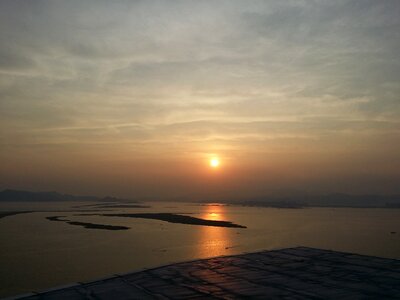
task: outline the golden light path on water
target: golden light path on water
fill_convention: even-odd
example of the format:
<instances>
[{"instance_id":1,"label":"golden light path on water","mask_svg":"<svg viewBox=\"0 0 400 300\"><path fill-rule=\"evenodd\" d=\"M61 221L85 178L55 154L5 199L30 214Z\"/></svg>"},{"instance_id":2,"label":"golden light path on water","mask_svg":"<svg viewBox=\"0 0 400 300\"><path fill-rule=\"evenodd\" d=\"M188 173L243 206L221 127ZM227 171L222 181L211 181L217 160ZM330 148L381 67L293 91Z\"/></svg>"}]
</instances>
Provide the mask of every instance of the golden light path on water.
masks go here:
<instances>
[{"instance_id":1,"label":"golden light path on water","mask_svg":"<svg viewBox=\"0 0 400 300\"><path fill-rule=\"evenodd\" d=\"M229 250L232 245L232 240L231 236L233 228L220 227L210 226L200 226L199 231L199 243L198 252L197 256L202 257L207 257L225 255L229 254ZM223 205L215 204L212 204L203 206L204 209L200 215L200 218L204 219L220 221L226 221L226 210Z\"/></svg>"}]
</instances>

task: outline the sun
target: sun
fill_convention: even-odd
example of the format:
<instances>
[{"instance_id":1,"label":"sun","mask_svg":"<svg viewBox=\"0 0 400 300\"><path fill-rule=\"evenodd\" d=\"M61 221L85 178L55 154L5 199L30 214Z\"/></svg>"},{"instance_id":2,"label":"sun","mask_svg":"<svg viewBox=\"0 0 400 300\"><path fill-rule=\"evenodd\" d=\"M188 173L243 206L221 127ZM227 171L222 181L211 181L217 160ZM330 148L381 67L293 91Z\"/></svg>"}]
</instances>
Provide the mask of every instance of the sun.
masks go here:
<instances>
[{"instance_id":1,"label":"sun","mask_svg":"<svg viewBox=\"0 0 400 300\"><path fill-rule=\"evenodd\" d=\"M218 158L214 158L210 159L210 165L211 167L216 168L218 167L220 163Z\"/></svg>"}]
</instances>

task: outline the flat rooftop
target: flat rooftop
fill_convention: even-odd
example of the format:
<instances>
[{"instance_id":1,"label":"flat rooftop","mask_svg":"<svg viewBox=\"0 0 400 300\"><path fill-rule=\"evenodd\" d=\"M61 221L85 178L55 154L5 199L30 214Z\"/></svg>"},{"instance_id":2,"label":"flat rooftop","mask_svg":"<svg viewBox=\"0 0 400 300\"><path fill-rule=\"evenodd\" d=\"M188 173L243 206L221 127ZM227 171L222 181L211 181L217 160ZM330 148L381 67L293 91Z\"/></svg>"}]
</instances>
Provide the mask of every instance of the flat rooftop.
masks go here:
<instances>
[{"instance_id":1,"label":"flat rooftop","mask_svg":"<svg viewBox=\"0 0 400 300\"><path fill-rule=\"evenodd\" d=\"M39 293L33 293L13 298L30 300L55 299L167 299L278 299L400 299L400 260L382 258L325 250L301 247L283 249L212 258L174 264L121 275L117 275L104 279L57 288Z\"/></svg>"}]
</instances>

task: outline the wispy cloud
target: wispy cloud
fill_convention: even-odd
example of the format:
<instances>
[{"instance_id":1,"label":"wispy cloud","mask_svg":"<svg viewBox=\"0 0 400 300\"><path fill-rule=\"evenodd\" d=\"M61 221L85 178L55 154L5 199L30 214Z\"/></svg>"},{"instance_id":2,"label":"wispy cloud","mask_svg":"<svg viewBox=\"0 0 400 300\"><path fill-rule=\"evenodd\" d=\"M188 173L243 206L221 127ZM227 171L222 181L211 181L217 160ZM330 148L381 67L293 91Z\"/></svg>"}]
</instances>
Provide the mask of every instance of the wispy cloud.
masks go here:
<instances>
[{"instance_id":1,"label":"wispy cloud","mask_svg":"<svg viewBox=\"0 0 400 300\"><path fill-rule=\"evenodd\" d=\"M314 157L326 157L327 148L355 158L359 156L372 158L371 165L400 165L396 151L400 152L400 100L400 63L398 51L400 47L400 4L396 1L235 1L10 1L0 2L0 128L1 156L11 162L19 155L39 155L51 148L67 160L73 148L74 156L85 153L102 153L94 156L99 161L105 161L117 151L127 163L132 159L127 153L134 152L136 157L156 157L171 161L191 153L195 157L218 151L233 160L249 153L267 156L271 153L305 153L312 150ZM332 155L329 160L333 166L341 157ZM298 154L298 163L307 161L306 156ZM381 156L372 155L378 143ZM358 173L360 182L371 175ZM268 158L257 162L267 167ZM398 191L394 186L381 192ZM284 154L276 162L284 164ZM394 176L392 171L388 172L388 180ZM326 167L325 174L335 173ZM5 170L0 178L8 178Z\"/></svg>"}]
</instances>

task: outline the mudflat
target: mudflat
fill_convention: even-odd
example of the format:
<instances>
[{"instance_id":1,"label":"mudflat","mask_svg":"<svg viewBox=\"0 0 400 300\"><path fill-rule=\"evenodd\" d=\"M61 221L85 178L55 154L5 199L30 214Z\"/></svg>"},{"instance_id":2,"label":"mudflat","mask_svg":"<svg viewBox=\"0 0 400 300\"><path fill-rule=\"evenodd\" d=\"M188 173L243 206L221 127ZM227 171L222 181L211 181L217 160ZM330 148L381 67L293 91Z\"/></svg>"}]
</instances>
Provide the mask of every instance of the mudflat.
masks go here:
<instances>
[{"instance_id":1,"label":"mudflat","mask_svg":"<svg viewBox=\"0 0 400 300\"><path fill-rule=\"evenodd\" d=\"M82 215L96 215L110 217L138 218L151 219L159 220L168 222L173 223L187 224L191 225L210 226L222 227L241 228L246 228L246 226L241 225L233 223L229 221L208 220L194 217L185 215L170 213L108 213L104 214L79 214Z\"/></svg>"}]
</instances>

